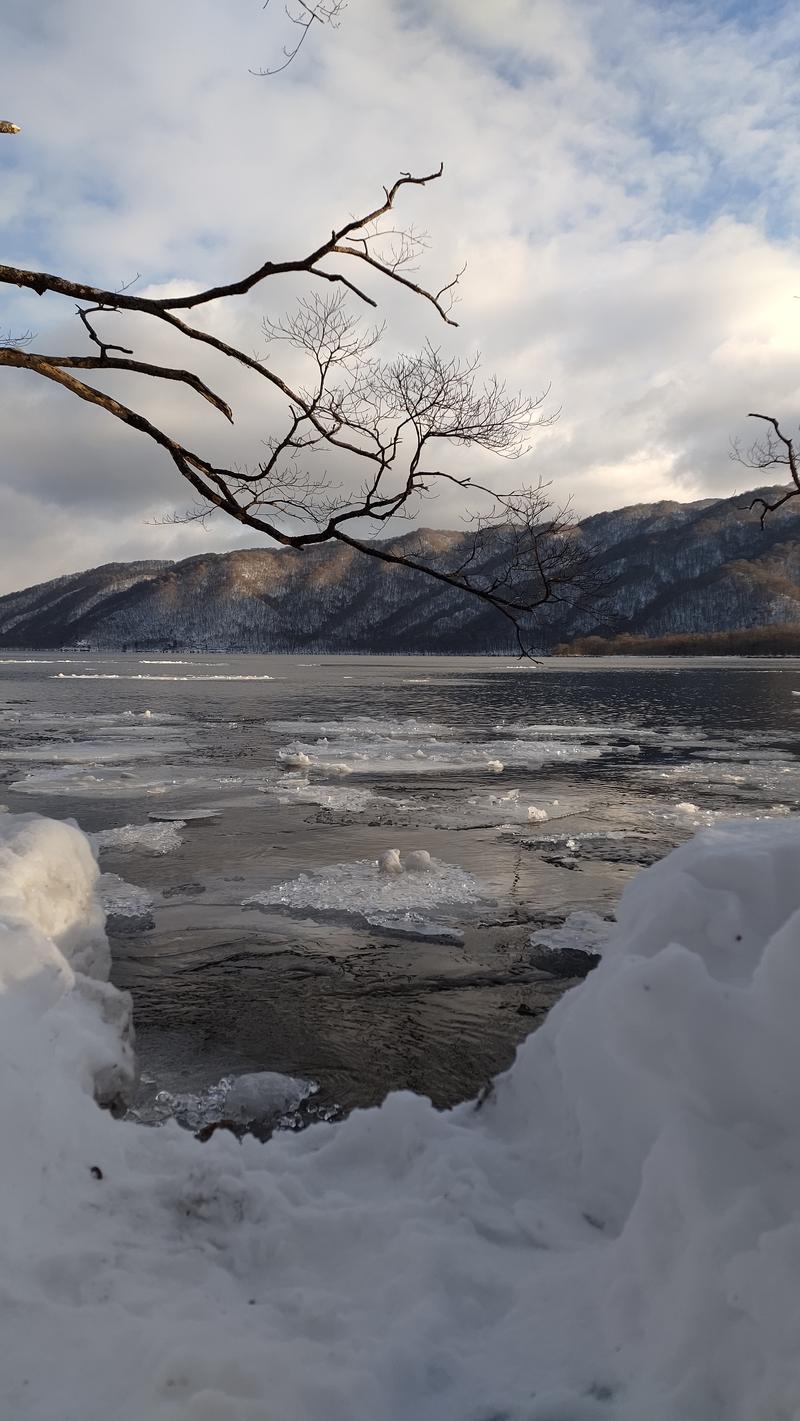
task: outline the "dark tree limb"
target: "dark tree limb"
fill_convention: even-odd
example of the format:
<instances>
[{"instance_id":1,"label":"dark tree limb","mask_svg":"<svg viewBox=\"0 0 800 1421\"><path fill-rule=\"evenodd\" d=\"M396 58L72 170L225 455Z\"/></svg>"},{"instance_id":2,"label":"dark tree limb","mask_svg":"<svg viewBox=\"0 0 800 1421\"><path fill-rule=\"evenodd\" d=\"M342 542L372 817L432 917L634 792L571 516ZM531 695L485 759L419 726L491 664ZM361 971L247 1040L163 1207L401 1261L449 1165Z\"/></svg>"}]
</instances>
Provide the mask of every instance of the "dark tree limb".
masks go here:
<instances>
[{"instance_id":1,"label":"dark tree limb","mask_svg":"<svg viewBox=\"0 0 800 1421\"><path fill-rule=\"evenodd\" d=\"M546 602L581 600L594 586L587 556L568 508L553 508L543 484L498 493L485 478L448 463L447 452L459 447L515 461L528 450L532 430L553 421L543 408L549 392L532 397L510 391L497 378L482 378L478 356L460 360L428 342L419 352L386 360L378 353L382 327L365 328L347 305L350 297L374 307L377 301L349 273L357 265L429 303L447 325L461 274L435 291L409 274L427 239L410 228L380 225L404 189L429 185L442 175L442 167L419 178L405 172L383 191L383 200L362 216L348 219L303 258L266 262L239 280L183 295L158 298L135 295L128 286L111 291L47 273L0 265L0 284L72 299L92 352L67 355L31 352L30 337L0 340L0 363L51 381L158 444L202 501L186 517L203 519L216 509L287 547L299 549L333 541L387 564L423 574L447 588L477 597L512 624L522 652L531 636L532 614ZM265 439L266 455L246 468L222 468L180 442L148 418L70 372L131 373L188 386L232 422L230 406L192 370L137 360L131 348L109 341L103 332L109 317L134 314L156 321L180 338L201 344L265 381L285 410ZM191 311L253 291L269 278L298 273L328 286L326 294L314 290L281 320L265 319L262 330L270 345L289 345L307 373L289 382L273 358L253 355L190 322ZM417 517L423 501L449 485L489 505L471 515L474 530L449 561L421 547L374 542L365 529L382 530L394 519ZM335 256L336 270L323 264Z\"/></svg>"},{"instance_id":2,"label":"dark tree limb","mask_svg":"<svg viewBox=\"0 0 800 1421\"><path fill-rule=\"evenodd\" d=\"M738 443L734 443L732 457L747 468L762 471L775 468L787 468L792 482L780 495L771 500L759 495L752 499L748 506L750 510L761 508L760 521L763 528L768 514L774 512L791 500L800 496L800 465L798 461L798 452L793 438L786 435L775 417L759 413L752 412L747 416L763 422L770 427L765 437L754 442L746 451Z\"/></svg>"}]
</instances>

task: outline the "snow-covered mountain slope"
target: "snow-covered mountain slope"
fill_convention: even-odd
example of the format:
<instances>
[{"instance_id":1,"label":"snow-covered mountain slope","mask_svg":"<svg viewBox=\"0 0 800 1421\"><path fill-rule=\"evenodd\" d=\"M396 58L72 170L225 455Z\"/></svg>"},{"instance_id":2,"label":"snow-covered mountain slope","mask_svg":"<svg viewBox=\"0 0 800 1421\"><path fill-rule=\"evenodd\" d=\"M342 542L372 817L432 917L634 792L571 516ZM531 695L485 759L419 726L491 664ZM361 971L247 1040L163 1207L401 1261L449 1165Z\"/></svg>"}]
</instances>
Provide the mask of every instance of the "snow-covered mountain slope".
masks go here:
<instances>
[{"instance_id":1,"label":"snow-covered mountain slope","mask_svg":"<svg viewBox=\"0 0 800 1421\"><path fill-rule=\"evenodd\" d=\"M379 652L503 652L515 645L510 623L481 603L418 574L364 557L345 547L328 545L302 552L262 548L199 556L177 562L111 564L0 598L0 647L46 648L86 643L94 649L186 649L245 651ZM533 640L543 649L585 634L705 632L800 622L800 504L790 503L761 527L757 514L747 511L750 494L729 499L638 505L585 519L577 533L605 584L604 597L581 610L558 602L541 610ZM407 548L444 569L457 565L472 544L473 533L420 530L386 541L388 549ZM485 565L503 558L496 544Z\"/></svg>"}]
</instances>

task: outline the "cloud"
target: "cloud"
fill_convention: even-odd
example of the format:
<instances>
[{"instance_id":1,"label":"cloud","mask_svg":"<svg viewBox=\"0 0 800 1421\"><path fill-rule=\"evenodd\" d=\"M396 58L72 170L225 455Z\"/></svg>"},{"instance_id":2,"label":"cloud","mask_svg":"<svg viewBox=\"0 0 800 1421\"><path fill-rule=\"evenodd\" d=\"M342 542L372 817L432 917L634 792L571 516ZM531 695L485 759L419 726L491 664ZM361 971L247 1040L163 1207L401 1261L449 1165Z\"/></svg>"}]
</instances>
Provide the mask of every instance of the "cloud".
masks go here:
<instances>
[{"instance_id":1,"label":"cloud","mask_svg":"<svg viewBox=\"0 0 800 1421\"><path fill-rule=\"evenodd\" d=\"M279 11L251 0L225 8L208 0L140 0L136 6L97 6L94 0L43 0L9 12L3 102L24 133L0 146L0 226L5 260L115 287L140 273L138 291L169 283L207 285L312 247L334 222L370 204L383 183L402 170L427 170L445 158L445 181L404 199L401 215L432 232L424 271L436 285L467 260L457 332L442 328L429 308L371 282L388 318L387 349L416 348L426 337L464 352L482 348L487 365L516 384L538 391L550 382L561 421L539 437L524 473L547 478L583 512L661 497L691 498L731 492L744 478L728 461L728 442L756 401L790 421L800 404L795 358L800 262L791 240L798 213L799 103L790 60L800 39L800 13L790 4L671 3L667 0L495 0L352 0L339 31L316 31L293 66L278 78L256 80L247 71L272 61L285 38ZM256 539L217 519L207 529L153 527L153 520L192 501L166 458L148 442L23 372L4 372L0 387L0 591L103 560L191 553ZM137 355L190 363L231 401L238 417L233 431L190 392L126 377L103 384L215 458L251 461L279 413L258 378L120 319L111 328L136 337ZM37 349L82 350L81 334L66 302L3 290L0 329L35 329ZM248 350L263 346L260 316L279 313L300 288L287 280L203 316ZM426 523L457 525L461 506L450 493L423 509Z\"/></svg>"}]
</instances>

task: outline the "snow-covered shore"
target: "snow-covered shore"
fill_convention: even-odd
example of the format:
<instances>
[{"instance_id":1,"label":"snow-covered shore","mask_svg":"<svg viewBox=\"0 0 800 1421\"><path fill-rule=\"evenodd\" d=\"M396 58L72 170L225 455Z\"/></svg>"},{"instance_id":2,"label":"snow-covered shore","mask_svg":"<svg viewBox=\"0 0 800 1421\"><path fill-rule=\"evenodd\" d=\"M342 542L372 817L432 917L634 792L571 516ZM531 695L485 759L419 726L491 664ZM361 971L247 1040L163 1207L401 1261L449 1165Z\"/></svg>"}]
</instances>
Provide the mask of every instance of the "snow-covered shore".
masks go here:
<instances>
[{"instance_id":1,"label":"snow-covered shore","mask_svg":"<svg viewBox=\"0 0 800 1421\"><path fill-rule=\"evenodd\" d=\"M154 1130L114 1118L95 1104L123 1094L132 1067L128 1000L110 985L94 857L79 829L32 815L0 815L0 1389L2 1414L23 1421L501 1421L788 1421L800 1412L800 1110L800 1032L800 829L793 819L709 828L628 885L600 966L557 1005L483 1103L436 1113L425 1099L403 1092L342 1122L260 1143L219 1132L203 1145L173 1123Z\"/></svg>"}]
</instances>

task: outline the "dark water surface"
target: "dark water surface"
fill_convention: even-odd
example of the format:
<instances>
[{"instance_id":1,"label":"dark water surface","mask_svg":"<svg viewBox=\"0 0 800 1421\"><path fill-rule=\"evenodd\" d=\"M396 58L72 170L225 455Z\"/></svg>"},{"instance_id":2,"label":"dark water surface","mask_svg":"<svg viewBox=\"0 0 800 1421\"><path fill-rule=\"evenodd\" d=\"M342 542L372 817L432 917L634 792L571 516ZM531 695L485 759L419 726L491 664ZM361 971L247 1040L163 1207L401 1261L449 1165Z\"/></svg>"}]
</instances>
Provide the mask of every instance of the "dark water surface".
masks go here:
<instances>
[{"instance_id":1,"label":"dark water surface","mask_svg":"<svg viewBox=\"0 0 800 1421\"><path fill-rule=\"evenodd\" d=\"M800 801L800 662L793 660L554 660L537 667L485 658L346 658L87 655L72 653L0 659L0 798L10 810L74 818L88 832L149 824L154 814L209 810L217 817L185 823L178 846L159 854L137 845L102 849L102 871L146 891L150 906L111 915L114 979L133 993L144 1083L140 1103L145 1114L156 1089L197 1090L229 1074L273 1069L320 1082L320 1100L348 1106L377 1102L390 1088L410 1087L444 1105L474 1093L511 1059L515 1047L564 987L531 965L530 935L582 907L610 914L625 880L718 814L796 812ZM347 886L327 907L253 906L245 900L307 874L365 861L358 882L386 886L368 862L391 847L425 850L483 885L485 900L414 908L405 938L347 915ZM527 821L527 805L549 817ZM431 924L450 938L433 941ZM298 769L285 756L311 760Z\"/></svg>"}]
</instances>

